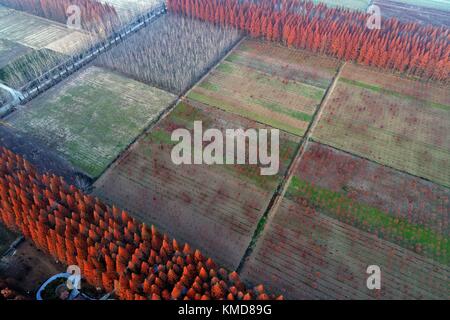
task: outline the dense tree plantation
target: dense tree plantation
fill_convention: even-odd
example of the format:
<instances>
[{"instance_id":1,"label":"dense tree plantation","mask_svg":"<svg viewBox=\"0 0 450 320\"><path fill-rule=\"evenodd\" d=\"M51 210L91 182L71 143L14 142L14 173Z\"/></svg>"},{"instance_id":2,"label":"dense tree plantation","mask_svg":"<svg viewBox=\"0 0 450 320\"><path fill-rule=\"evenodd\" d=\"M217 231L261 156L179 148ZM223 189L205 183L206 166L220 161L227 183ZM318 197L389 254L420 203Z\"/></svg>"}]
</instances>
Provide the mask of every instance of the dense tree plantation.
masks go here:
<instances>
[{"instance_id":1,"label":"dense tree plantation","mask_svg":"<svg viewBox=\"0 0 450 320\"><path fill-rule=\"evenodd\" d=\"M173 93L179 94L192 86L218 59L223 51L229 49L240 37L238 30L228 27L220 27L194 20L172 15L168 15L158 20L149 27L144 29L117 47L107 52L99 58L97 63L101 66L110 68L130 76L138 80L158 87Z\"/></svg>"},{"instance_id":2,"label":"dense tree plantation","mask_svg":"<svg viewBox=\"0 0 450 320\"><path fill-rule=\"evenodd\" d=\"M426 26L416 23L403 23L394 18L383 20L381 30L367 28L367 24L370 14L341 8L329 8L323 4L315 4L311 1L293 0L168 0L168 9L172 12L222 25L230 25L247 32L250 36L284 43L285 45L331 55L338 58L387 69L392 69L411 75L432 79L447 81L450 73L450 52L449 31L446 27Z\"/></svg>"},{"instance_id":3,"label":"dense tree plantation","mask_svg":"<svg viewBox=\"0 0 450 320\"><path fill-rule=\"evenodd\" d=\"M115 289L118 297L126 300L161 299L194 299L198 300L221 299L276 299L264 292L264 288L260 285L251 290L243 284L236 272L230 273L216 265L212 259L204 257L199 250L194 250L187 244L182 245L165 234L160 234L154 226L149 227L140 223L123 211L115 207L109 207L96 198L85 194L73 186L69 186L62 178L47 174L39 174L30 163L20 156L2 147L0 153L0 221L10 229L21 232L25 237L32 240L38 247L66 264L80 266L83 275L90 284L111 291Z\"/></svg>"}]
</instances>

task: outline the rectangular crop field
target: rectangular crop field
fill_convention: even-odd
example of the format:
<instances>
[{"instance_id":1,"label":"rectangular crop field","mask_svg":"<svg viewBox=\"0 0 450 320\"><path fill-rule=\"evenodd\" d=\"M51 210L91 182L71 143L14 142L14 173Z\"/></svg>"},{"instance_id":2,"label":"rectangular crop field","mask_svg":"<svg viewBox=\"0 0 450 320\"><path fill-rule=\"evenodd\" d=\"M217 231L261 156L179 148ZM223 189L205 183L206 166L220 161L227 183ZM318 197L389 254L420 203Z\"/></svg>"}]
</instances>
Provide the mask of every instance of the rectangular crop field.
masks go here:
<instances>
[{"instance_id":1,"label":"rectangular crop field","mask_svg":"<svg viewBox=\"0 0 450 320\"><path fill-rule=\"evenodd\" d=\"M79 31L69 29L64 25L39 17L0 6L0 38L18 42L19 43L35 49L41 49L60 39L64 38L68 35L72 35L70 38L66 38L66 42L73 47L73 42L77 42L79 39Z\"/></svg>"},{"instance_id":2,"label":"rectangular crop field","mask_svg":"<svg viewBox=\"0 0 450 320\"><path fill-rule=\"evenodd\" d=\"M274 44L253 40L245 40L216 68L211 72L205 80L194 88L189 94L189 98L245 117L302 137L310 122L317 107L320 103L337 70L338 64L336 60L317 56L298 50L294 50Z\"/></svg>"},{"instance_id":3,"label":"rectangular crop field","mask_svg":"<svg viewBox=\"0 0 450 320\"><path fill-rule=\"evenodd\" d=\"M435 9L445 11L450 11L450 4L448 0L394 0L397 2L402 3L406 5L410 5L422 7Z\"/></svg>"},{"instance_id":4,"label":"rectangular crop field","mask_svg":"<svg viewBox=\"0 0 450 320\"><path fill-rule=\"evenodd\" d=\"M174 165L170 154L175 143L170 140L172 131L179 128L185 128L192 132L194 121L203 121L203 130L215 128L225 133L225 129L265 128L263 126L244 118L191 101L179 103L174 110L134 144L95 184L94 194L110 203L114 203L148 224L155 224L158 228L199 249L206 255L210 256L216 261L233 270L237 267L249 244L263 214L298 146L299 137L284 133L280 133L280 169L277 175L261 177L258 165L190 165L186 164Z\"/></svg>"},{"instance_id":5,"label":"rectangular crop field","mask_svg":"<svg viewBox=\"0 0 450 320\"><path fill-rule=\"evenodd\" d=\"M384 17L388 18L393 17L406 22L420 22L424 24L428 24L441 25L450 27L449 10L450 12L450 2L446 1L405 1L397 0L393 1L389 0L376 0L372 3L379 6Z\"/></svg>"},{"instance_id":6,"label":"rectangular crop field","mask_svg":"<svg viewBox=\"0 0 450 320\"><path fill-rule=\"evenodd\" d=\"M90 67L54 87L8 117L7 121L16 128L20 130L35 136L64 155L75 167L92 178L99 176L114 159L159 115L161 111L174 101L175 97L171 94L117 74L97 67Z\"/></svg>"},{"instance_id":7,"label":"rectangular crop field","mask_svg":"<svg viewBox=\"0 0 450 320\"><path fill-rule=\"evenodd\" d=\"M447 299L450 273L449 210L450 191L419 178L410 176L324 145L311 143L294 174L285 197L263 232L254 251L245 265L242 274L244 279L253 283L263 282L272 290L285 294L287 298L306 299ZM379 265L382 275L382 290L369 290L366 286L367 275L366 270L369 265Z\"/></svg>"},{"instance_id":8,"label":"rectangular crop field","mask_svg":"<svg viewBox=\"0 0 450 320\"><path fill-rule=\"evenodd\" d=\"M445 186L450 186L450 170L443 170L450 167L450 91L446 87L406 79L390 74L381 73L364 67L347 64L344 68L336 86L324 107L323 113L313 133L313 139L332 146L429 180L433 181Z\"/></svg>"},{"instance_id":9,"label":"rectangular crop field","mask_svg":"<svg viewBox=\"0 0 450 320\"><path fill-rule=\"evenodd\" d=\"M15 59L20 56L29 52L33 50L32 49L28 47L15 42L4 39L0 39L0 69L4 67L9 64L9 62Z\"/></svg>"},{"instance_id":10,"label":"rectangular crop field","mask_svg":"<svg viewBox=\"0 0 450 320\"><path fill-rule=\"evenodd\" d=\"M137 15L145 13L149 11L153 7L158 4L162 2L161 0L101 0L100 2L106 3L114 7L120 19L125 22Z\"/></svg>"}]
</instances>

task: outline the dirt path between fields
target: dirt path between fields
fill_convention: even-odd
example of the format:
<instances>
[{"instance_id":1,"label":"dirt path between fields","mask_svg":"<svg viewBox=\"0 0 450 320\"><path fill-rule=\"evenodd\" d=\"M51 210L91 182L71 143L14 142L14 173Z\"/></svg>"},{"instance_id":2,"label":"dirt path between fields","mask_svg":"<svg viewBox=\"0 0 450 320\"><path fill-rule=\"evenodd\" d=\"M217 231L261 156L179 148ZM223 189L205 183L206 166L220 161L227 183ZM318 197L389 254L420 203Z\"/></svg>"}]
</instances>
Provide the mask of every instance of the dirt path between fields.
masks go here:
<instances>
[{"instance_id":1,"label":"dirt path between fields","mask_svg":"<svg viewBox=\"0 0 450 320\"><path fill-rule=\"evenodd\" d=\"M239 265L236 272L240 273L243 269L244 265L249 258L255 247L257 242L261 237L266 229L265 226L268 225L278 210L289 186L296 169L298 166L309 144L312 134L320 119L323 113L324 108L336 86L342 70L345 65L345 61L339 67L335 75L322 100L313 116L313 118L306 131L304 137L297 150L296 155L293 159L290 165L272 198L267 208L265 213L261 219L257 228L252 238L252 240Z\"/></svg>"}]
</instances>

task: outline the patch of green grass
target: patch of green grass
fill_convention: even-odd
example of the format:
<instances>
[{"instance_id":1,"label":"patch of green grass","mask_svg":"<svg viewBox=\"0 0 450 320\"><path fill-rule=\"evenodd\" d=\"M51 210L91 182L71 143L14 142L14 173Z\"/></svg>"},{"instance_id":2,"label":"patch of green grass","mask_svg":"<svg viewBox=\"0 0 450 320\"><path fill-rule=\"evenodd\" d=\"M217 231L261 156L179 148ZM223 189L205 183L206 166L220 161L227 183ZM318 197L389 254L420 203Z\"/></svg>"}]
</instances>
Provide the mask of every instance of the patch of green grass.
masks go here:
<instances>
[{"instance_id":1,"label":"patch of green grass","mask_svg":"<svg viewBox=\"0 0 450 320\"><path fill-rule=\"evenodd\" d=\"M217 67L217 70L227 74L231 74L237 71L235 66L233 64L224 62Z\"/></svg>"},{"instance_id":2,"label":"patch of green grass","mask_svg":"<svg viewBox=\"0 0 450 320\"><path fill-rule=\"evenodd\" d=\"M450 264L450 244L448 236L440 234L429 228L419 225L410 223L405 218L397 217L362 203L356 202L348 197L344 194L315 186L294 176L288 189L287 196L291 198L299 197L308 201L313 206L318 208L324 213L343 222L347 223L367 232L377 234L379 237L413 250L420 246L422 251L419 253L448 265Z\"/></svg>"},{"instance_id":3,"label":"patch of green grass","mask_svg":"<svg viewBox=\"0 0 450 320\"><path fill-rule=\"evenodd\" d=\"M220 90L219 86L208 81L203 81L199 86L199 87L212 91L216 92L220 91Z\"/></svg>"},{"instance_id":4,"label":"patch of green grass","mask_svg":"<svg viewBox=\"0 0 450 320\"><path fill-rule=\"evenodd\" d=\"M298 111L285 108L278 104L273 102L270 102L259 99L253 98L254 99L249 99L249 103L255 103L268 109L274 111L278 113L284 114L296 119L307 122L309 123L312 119L312 115L309 115L305 113Z\"/></svg>"},{"instance_id":5,"label":"patch of green grass","mask_svg":"<svg viewBox=\"0 0 450 320\"><path fill-rule=\"evenodd\" d=\"M152 140L153 142L168 145L174 145L178 143L177 141L172 141L171 137L171 133L168 132L162 129L155 129L157 130L152 130L149 136Z\"/></svg>"},{"instance_id":6,"label":"patch of green grass","mask_svg":"<svg viewBox=\"0 0 450 320\"><path fill-rule=\"evenodd\" d=\"M450 106L429 101L421 99L411 96L394 91L378 86L365 83L358 81L345 78L342 77L338 80L345 83L362 88L370 90L384 94L393 96L398 98L407 99L411 101L420 101L425 105L429 107L450 111Z\"/></svg>"}]
</instances>

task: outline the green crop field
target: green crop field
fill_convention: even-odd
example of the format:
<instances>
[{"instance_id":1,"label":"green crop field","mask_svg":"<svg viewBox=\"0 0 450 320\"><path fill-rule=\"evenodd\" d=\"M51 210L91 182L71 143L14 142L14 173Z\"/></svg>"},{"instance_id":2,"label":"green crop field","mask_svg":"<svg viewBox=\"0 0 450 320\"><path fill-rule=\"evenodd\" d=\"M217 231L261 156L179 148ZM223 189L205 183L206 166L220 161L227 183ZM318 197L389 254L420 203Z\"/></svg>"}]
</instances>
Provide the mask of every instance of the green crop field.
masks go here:
<instances>
[{"instance_id":1,"label":"green crop field","mask_svg":"<svg viewBox=\"0 0 450 320\"><path fill-rule=\"evenodd\" d=\"M189 94L189 98L245 117L299 136L303 135L317 107L320 103L337 69L337 62L332 59L317 57L298 50L293 50L264 42L252 40L246 40L225 59L216 69L211 72L205 80L194 88Z\"/></svg>"},{"instance_id":2,"label":"green crop field","mask_svg":"<svg viewBox=\"0 0 450 320\"><path fill-rule=\"evenodd\" d=\"M143 129L151 123L155 117L175 99L174 95L97 67L91 67L53 88L10 116L7 121L18 129L34 135L63 154L78 169L92 177L98 177L103 171L132 140L141 133Z\"/></svg>"}]
</instances>

